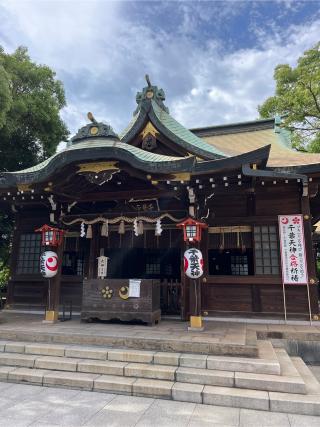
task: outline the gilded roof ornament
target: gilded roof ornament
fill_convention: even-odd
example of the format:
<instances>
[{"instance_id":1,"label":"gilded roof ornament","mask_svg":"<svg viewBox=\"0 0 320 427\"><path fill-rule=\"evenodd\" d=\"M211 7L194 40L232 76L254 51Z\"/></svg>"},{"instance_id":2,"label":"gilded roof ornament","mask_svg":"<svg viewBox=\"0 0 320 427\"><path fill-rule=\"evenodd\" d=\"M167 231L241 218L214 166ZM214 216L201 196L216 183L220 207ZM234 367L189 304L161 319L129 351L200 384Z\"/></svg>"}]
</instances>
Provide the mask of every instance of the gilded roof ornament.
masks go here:
<instances>
[{"instance_id":1,"label":"gilded roof ornament","mask_svg":"<svg viewBox=\"0 0 320 427\"><path fill-rule=\"evenodd\" d=\"M99 138L101 137L106 138L111 138L116 140L120 140L117 134L116 134L111 126L105 123L97 121L91 112L88 112L87 117L91 122L78 130L77 134L71 139L71 145L73 144L92 137Z\"/></svg>"},{"instance_id":2,"label":"gilded roof ornament","mask_svg":"<svg viewBox=\"0 0 320 427\"><path fill-rule=\"evenodd\" d=\"M168 113L169 113L169 109L164 105L165 97L165 93L163 89L152 85L148 74L146 74L145 77L147 84L147 86L143 88L141 92L137 92L136 99L138 106L134 113L135 116L139 111L143 107L147 109L149 104L152 100L156 102L161 109Z\"/></svg>"}]
</instances>

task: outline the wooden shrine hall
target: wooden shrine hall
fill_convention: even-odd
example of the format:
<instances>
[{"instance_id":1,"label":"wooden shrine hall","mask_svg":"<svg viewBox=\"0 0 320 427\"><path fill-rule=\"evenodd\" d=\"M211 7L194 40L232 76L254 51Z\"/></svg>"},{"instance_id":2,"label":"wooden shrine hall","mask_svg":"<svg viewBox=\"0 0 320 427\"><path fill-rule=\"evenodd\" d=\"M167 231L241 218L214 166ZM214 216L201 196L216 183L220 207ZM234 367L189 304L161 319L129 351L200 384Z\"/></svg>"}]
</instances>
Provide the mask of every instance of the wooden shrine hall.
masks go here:
<instances>
[{"instance_id":1,"label":"wooden shrine hall","mask_svg":"<svg viewBox=\"0 0 320 427\"><path fill-rule=\"evenodd\" d=\"M272 317L283 316L284 308L278 215L300 215L303 220L308 285L312 315L318 315L318 288L312 238L313 226L320 218L320 154L302 153L291 149L290 132L283 127L279 118L187 130L171 116L165 102L165 92L147 80L147 85L136 97L137 107L127 128L119 135L107 124L98 121L89 113L89 123L80 129L64 149L36 166L21 171L0 173L0 210L14 215L15 222L8 290L7 308L42 309L50 305L53 310L71 302L84 320L100 319L141 320L150 324L158 321L161 315L172 315L186 320L194 313L207 317L227 314ZM197 246L204 256L204 274L195 285L184 273L183 254L188 246L178 225L189 216L207 225ZM49 281L40 274L39 259L42 250L40 234L34 231L45 224L65 230L63 245L57 249L59 264L58 274ZM308 296L306 284L285 284L287 314L293 318L305 318L308 314ZM133 298L129 296L129 284L132 278L140 282L140 296ZM98 257L107 257L106 277L98 277Z\"/></svg>"}]
</instances>

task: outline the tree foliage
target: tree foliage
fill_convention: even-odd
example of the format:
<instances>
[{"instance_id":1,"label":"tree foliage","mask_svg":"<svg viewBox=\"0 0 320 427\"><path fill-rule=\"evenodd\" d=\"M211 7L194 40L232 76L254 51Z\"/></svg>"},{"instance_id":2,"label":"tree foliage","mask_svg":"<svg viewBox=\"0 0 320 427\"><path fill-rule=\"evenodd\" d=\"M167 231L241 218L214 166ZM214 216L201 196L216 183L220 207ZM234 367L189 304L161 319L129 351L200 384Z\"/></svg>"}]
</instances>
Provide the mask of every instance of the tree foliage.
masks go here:
<instances>
[{"instance_id":1,"label":"tree foliage","mask_svg":"<svg viewBox=\"0 0 320 427\"><path fill-rule=\"evenodd\" d=\"M59 142L67 139L68 133L66 126L59 115L60 109L66 105L63 84L55 78L55 73L48 67L44 65L39 65L31 61L26 48L20 46L13 54L6 54L0 45L0 171L14 171L35 165L54 153ZM0 212L0 284L7 280L8 274L7 268L10 249L10 243L12 232L12 214L5 214Z\"/></svg>"},{"instance_id":2,"label":"tree foliage","mask_svg":"<svg viewBox=\"0 0 320 427\"><path fill-rule=\"evenodd\" d=\"M315 152L320 152L320 43L318 43L311 49L306 51L299 59L296 67L291 67L287 64L278 65L275 69L274 76L276 83L276 88L275 95L267 99L258 109L261 116L263 118L279 115L283 117L283 125L293 131L293 142L295 147Z\"/></svg>"},{"instance_id":3,"label":"tree foliage","mask_svg":"<svg viewBox=\"0 0 320 427\"><path fill-rule=\"evenodd\" d=\"M31 61L26 48L20 46L13 54L7 54L0 46L0 148L1 170L12 171L31 166L46 158L54 153L59 142L66 139L68 135L67 129L59 114L60 109L66 105L65 100L64 90L61 82L55 78L55 73L48 67L44 65L39 65Z\"/></svg>"}]
</instances>

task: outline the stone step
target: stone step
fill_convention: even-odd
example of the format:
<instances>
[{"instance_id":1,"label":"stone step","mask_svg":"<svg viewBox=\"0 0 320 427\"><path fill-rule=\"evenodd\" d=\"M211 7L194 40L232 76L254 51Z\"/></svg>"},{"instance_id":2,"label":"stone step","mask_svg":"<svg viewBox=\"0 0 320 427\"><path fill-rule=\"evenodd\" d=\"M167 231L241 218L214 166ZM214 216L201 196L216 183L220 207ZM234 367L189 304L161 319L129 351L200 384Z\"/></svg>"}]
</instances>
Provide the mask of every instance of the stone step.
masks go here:
<instances>
[{"instance_id":1,"label":"stone step","mask_svg":"<svg viewBox=\"0 0 320 427\"><path fill-rule=\"evenodd\" d=\"M320 395L307 395L250 390L241 388L215 386L174 381L140 378L77 372L57 371L33 368L18 368L14 366L0 367L0 379L4 381L36 384L46 386L61 387L129 395L168 399L213 405L234 407L250 409L268 410L280 412L297 413L316 415L320 415Z\"/></svg>"},{"instance_id":2,"label":"stone step","mask_svg":"<svg viewBox=\"0 0 320 427\"><path fill-rule=\"evenodd\" d=\"M231 357L225 356L207 356L207 369L220 370L239 372L247 372L263 374L267 374L280 375L280 365L278 360L263 359L249 358Z\"/></svg>"},{"instance_id":3,"label":"stone step","mask_svg":"<svg viewBox=\"0 0 320 427\"><path fill-rule=\"evenodd\" d=\"M272 357L273 347L260 341L259 346L259 352L266 357L262 359L250 358L242 358L227 356L211 356L200 354L169 352L164 352L129 349L119 349L97 346L79 346L55 344L19 342L10 342L2 341L0 344L0 352L8 353L23 354L27 356L37 355L46 357L47 356L56 358L63 357L73 359L106 360L118 362L148 363L151 364L207 369L219 371L244 372L262 373L275 375L280 373L280 367L278 359ZM38 368L49 368L49 365L39 365ZM74 366L75 361L69 363L70 366ZM54 363L58 360L51 359ZM66 370L76 370L74 369L67 369L66 365Z\"/></svg>"},{"instance_id":4,"label":"stone step","mask_svg":"<svg viewBox=\"0 0 320 427\"><path fill-rule=\"evenodd\" d=\"M223 371L202 369L185 367L179 367L176 371L176 381L184 383L188 383L206 385L213 385L220 386L233 387L235 384L234 380L235 374L234 372Z\"/></svg>"},{"instance_id":5,"label":"stone step","mask_svg":"<svg viewBox=\"0 0 320 427\"><path fill-rule=\"evenodd\" d=\"M28 367L32 368L34 367L34 363L36 356L32 355L23 354L11 353L0 353L0 366L11 366Z\"/></svg>"},{"instance_id":6,"label":"stone step","mask_svg":"<svg viewBox=\"0 0 320 427\"><path fill-rule=\"evenodd\" d=\"M315 395L320 396L320 384L316 377L315 377L313 373L300 357L292 357L291 359L293 364L296 368L305 383L307 392L310 395Z\"/></svg>"},{"instance_id":7,"label":"stone step","mask_svg":"<svg viewBox=\"0 0 320 427\"><path fill-rule=\"evenodd\" d=\"M292 360L285 349L277 349L275 350L278 360L279 360L281 375L286 376L295 377L299 377L300 375L298 371L292 361Z\"/></svg>"},{"instance_id":8,"label":"stone step","mask_svg":"<svg viewBox=\"0 0 320 427\"><path fill-rule=\"evenodd\" d=\"M136 350L143 350L157 352L159 351L164 352L169 351L177 353L182 353L187 352L199 354L223 355L249 357L258 357L258 351L255 331L250 331L254 337L247 337L247 342L242 344L227 342L217 342L210 339L207 334L203 334L197 341L192 341L187 334L184 338L180 336L165 337L167 336L149 337L118 336L111 333L108 335L106 331L102 334L77 333L42 331L31 331L22 328L13 330L0 329L0 340L27 342L65 345L98 346L106 346L116 348L124 348Z\"/></svg>"},{"instance_id":9,"label":"stone step","mask_svg":"<svg viewBox=\"0 0 320 427\"><path fill-rule=\"evenodd\" d=\"M227 406L239 408L253 409L260 410L269 410L269 394L265 391L249 390L237 388L233 388L212 386L205 386L202 393L203 397L203 402L204 404L220 406Z\"/></svg>"},{"instance_id":10,"label":"stone step","mask_svg":"<svg viewBox=\"0 0 320 427\"><path fill-rule=\"evenodd\" d=\"M45 370L86 373L90 374L120 376L148 379L175 381L182 383L217 386L233 387L256 390L285 392L290 393L306 393L305 385L300 376L289 377L266 374L260 374L244 372L235 372L214 370L176 366L136 363L131 363L108 360L79 359L57 356L28 355L15 353L0 353L0 365L8 366L12 365L23 368L27 367L32 368Z\"/></svg>"},{"instance_id":11,"label":"stone step","mask_svg":"<svg viewBox=\"0 0 320 427\"><path fill-rule=\"evenodd\" d=\"M271 392L269 393L270 401L270 411L293 413L307 415L320 416L320 384L313 374L301 358L293 357L291 360L292 364L296 371L301 377L305 383L307 395ZM290 366L290 369L293 374L292 366Z\"/></svg>"},{"instance_id":12,"label":"stone step","mask_svg":"<svg viewBox=\"0 0 320 427\"><path fill-rule=\"evenodd\" d=\"M259 359L263 359L275 361L275 362L278 361L277 355L275 350L271 342L262 340L257 340L257 344L258 350Z\"/></svg>"},{"instance_id":13,"label":"stone step","mask_svg":"<svg viewBox=\"0 0 320 427\"><path fill-rule=\"evenodd\" d=\"M252 373L236 372L235 375L235 387L239 388L255 390L272 391L277 392L306 394L306 386L302 378L300 377L281 376L266 374L256 374Z\"/></svg>"}]
</instances>

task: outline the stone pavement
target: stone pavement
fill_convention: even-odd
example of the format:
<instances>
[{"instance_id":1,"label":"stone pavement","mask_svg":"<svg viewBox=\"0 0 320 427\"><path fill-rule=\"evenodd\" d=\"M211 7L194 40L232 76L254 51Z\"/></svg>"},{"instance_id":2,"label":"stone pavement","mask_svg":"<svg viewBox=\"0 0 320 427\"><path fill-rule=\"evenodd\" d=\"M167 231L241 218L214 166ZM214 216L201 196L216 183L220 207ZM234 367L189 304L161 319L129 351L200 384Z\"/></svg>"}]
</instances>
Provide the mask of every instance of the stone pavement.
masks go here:
<instances>
[{"instance_id":1,"label":"stone pavement","mask_svg":"<svg viewBox=\"0 0 320 427\"><path fill-rule=\"evenodd\" d=\"M225 407L211 406L146 398L81 391L56 388L48 388L31 385L0 383L0 427L78 427L82 426L87 427L158 427L248 427L320 427L320 417L267 412Z\"/></svg>"},{"instance_id":2,"label":"stone pavement","mask_svg":"<svg viewBox=\"0 0 320 427\"><path fill-rule=\"evenodd\" d=\"M170 337L183 340L185 337L189 340L197 342L204 339L208 342L215 343L238 344L245 344L246 336L246 324L222 322L207 322L205 331L201 332L187 332L188 323L179 321L165 320L152 327L138 324L87 323L81 322L79 317L74 317L71 321L61 322L54 324L42 324L43 315L13 313L8 310L1 311L1 330L21 330L26 329L41 332L59 333L68 334L84 334L100 336L124 336L132 338L155 338Z\"/></svg>"}]
</instances>

